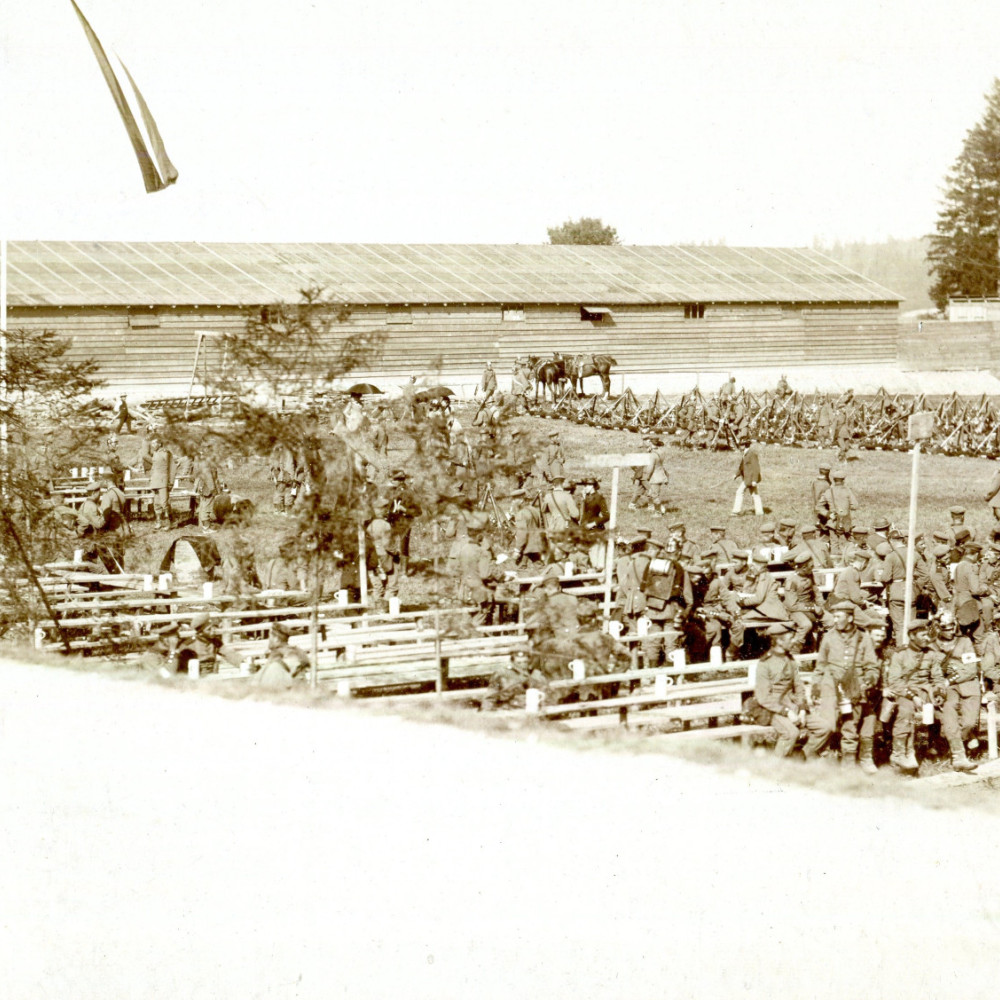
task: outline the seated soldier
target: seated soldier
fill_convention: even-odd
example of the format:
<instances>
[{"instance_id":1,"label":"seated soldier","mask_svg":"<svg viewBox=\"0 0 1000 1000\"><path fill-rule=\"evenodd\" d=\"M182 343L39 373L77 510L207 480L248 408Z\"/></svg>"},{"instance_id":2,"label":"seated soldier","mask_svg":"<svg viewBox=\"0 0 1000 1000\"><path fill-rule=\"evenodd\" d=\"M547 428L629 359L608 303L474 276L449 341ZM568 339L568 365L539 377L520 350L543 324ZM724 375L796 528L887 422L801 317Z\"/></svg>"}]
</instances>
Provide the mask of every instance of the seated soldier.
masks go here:
<instances>
[{"instance_id":1,"label":"seated soldier","mask_svg":"<svg viewBox=\"0 0 1000 1000\"><path fill-rule=\"evenodd\" d=\"M746 589L738 592L732 592L727 603L734 620L730 628L732 647L738 651L743 648L746 628L788 621L787 614L781 600L777 581L766 568L769 556L765 550L759 548L754 550L747 567Z\"/></svg>"},{"instance_id":2,"label":"seated soldier","mask_svg":"<svg viewBox=\"0 0 1000 1000\"><path fill-rule=\"evenodd\" d=\"M754 724L771 726L779 733L775 751L778 756L788 756L793 750L802 731L807 701L796 663L791 654L794 634L791 628L783 624L774 624L766 631L770 639L770 650L757 663L753 700L749 702L744 714L748 721Z\"/></svg>"},{"instance_id":3,"label":"seated soldier","mask_svg":"<svg viewBox=\"0 0 1000 1000\"><path fill-rule=\"evenodd\" d=\"M194 634L188 642L199 662L199 669L201 673L217 672L220 658L236 668L240 666L241 656L237 651L226 645L208 613L200 613L192 618L190 625Z\"/></svg>"},{"instance_id":4,"label":"seated soldier","mask_svg":"<svg viewBox=\"0 0 1000 1000\"><path fill-rule=\"evenodd\" d=\"M978 660L971 640L967 636L959 635L954 615L946 610L938 619L936 638L931 648L937 654L933 678L944 699L937 713L941 726L941 732L947 741L951 754L953 770L973 771L977 766L967 759L966 742L973 736L979 721L981 698Z\"/></svg>"},{"instance_id":5,"label":"seated soldier","mask_svg":"<svg viewBox=\"0 0 1000 1000\"><path fill-rule=\"evenodd\" d=\"M525 708L525 692L530 686L545 691L548 685L547 679L540 671L532 668L531 658L527 650L517 650L512 654L510 664L495 671L490 677L488 689L480 704L480 709L486 711L504 708Z\"/></svg>"},{"instance_id":6,"label":"seated soldier","mask_svg":"<svg viewBox=\"0 0 1000 1000\"><path fill-rule=\"evenodd\" d=\"M791 652L801 652L817 620L821 615L818 593L813 574L813 561L808 552L801 552L794 560L795 571L785 579L783 601L787 615L794 628L794 636L791 642Z\"/></svg>"},{"instance_id":7,"label":"seated soldier","mask_svg":"<svg viewBox=\"0 0 1000 1000\"><path fill-rule=\"evenodd\" d=\"M914 621L909 627L907 645L894 651L885 670L880 720L885 729L892 722L890 765L900 771L915 773L919 767L915 751L915 716L925 703L933 701L932 669L935 657L930 651L931 642L926 621Z\"/></svg>"}]
</instances>

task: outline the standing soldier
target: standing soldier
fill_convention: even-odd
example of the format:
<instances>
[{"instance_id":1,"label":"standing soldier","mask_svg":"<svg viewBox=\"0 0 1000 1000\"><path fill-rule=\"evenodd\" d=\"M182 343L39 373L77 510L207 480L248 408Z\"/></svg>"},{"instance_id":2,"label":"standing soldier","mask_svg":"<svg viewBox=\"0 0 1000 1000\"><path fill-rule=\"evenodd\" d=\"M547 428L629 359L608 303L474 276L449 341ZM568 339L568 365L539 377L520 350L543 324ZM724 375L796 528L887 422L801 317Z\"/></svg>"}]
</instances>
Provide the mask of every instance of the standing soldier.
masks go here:
<instances>
[{"instance_id":1,"label":"standing soldier","mask_svg":"<svg viewBox=\"0 0 1000 1000\"><path fill-rule=\"evenodd\" d=\"M644 665L648 668L657 667L661 651L666 659L676 648L683 648L684 642L682 629L687 611L693 605L693 592L689 574L681 558L681 545L675 543L666 548L651 538L645 543L651 558L644 588L646 613L651 623L651 632L664 633L644 639L641 644ZM662 551L656 553L654 548Z\"/></svg>"},{"instance_id":2,"label":"standing soldier","mask_svg":"<svg viewBox=\"0 0 1000 1000\"><path fill-rule=\"evenodd\" d=\"M174 475L172 454L165 444L155 438L151 443L153 452L149 483L154 493L153 505L156 529L169 529L171 525L170 490Z\"/></svg>"},{"instance_id":3,"label":"standing soldier","mask_svg":"<svg viewBox=\"0 0 1000 1000\"><path fill-rule=\"evenodd\" d=\"M275 512L282 514L289 512L292 508L295 502L297 491L297 477L295 456L288 445L279 440L275 442L270 455L270 474L274 487L273 499Z\"/></svg>"},{"instance_id":4,"label":"standing soldier","mask_svg":"<svg viewBox=\"0 0 1000 1000\"><path fill-rule=\"evenodd\" d=\"M390 504L388 499L379 497L374 501L374 516L367 526L366 530L369 546L367 557L372 598L376 605L380 605L386 597L395 596L398 591L399 582L397 570L398 562L398 554L394 548L393 532L388 519Z\"/></svg>"},{"instance_id":5,"label":"standing soldier","mask_svg":"<svg viewBox=\"0 0 1000 1000\"><path fill-rule=\"evenodd\" d=\"M779 735L774 749L777 756L784 757L790 755L799 739L802 716L807 703L804 689L793 655L793 632L788 626L780 623L771 626L767 631L770 641L770 651L758 661L754 689L755 706L750 708L750 722L772 726Z\"/></svg>"},{"instance_id":6,"label":"standing soldier","mask_svg":"<svg viewBox=\"0 0 1000 1000\"><path fill-rule=\"evenodd\" d=\"M740 480L735 496L732 514L737 515L742 513L744 493L749 492L753 499L754 511L757 516L762 517L764 513L763 505L759 494L758 487L762 478L758 451L753 440L745 438L741 443L743 450L740 465L734 479Z\"/></svg>"},{"instance_id":7,"label":"standing soldier","mask_svg":"<svg viewBox=\"0 0 1000 1000\"><path fill-rule=\"evenodd\" d=\"M820 448L825 447L832 443L832 433L834 417L833 407L828 396L824 394L819 404L817 415L817 443Z\"/></svg>"},{"instance_id":8,"label":"standing soldier","mask_svg":"<svg viewBox=\"0 0 1000 1000\"><path fill-rule=\"evenodd\" d=\"M387 518L392 528L394 542L392 550L398 554L400 571L403 576L408 576L411 535L414 520L421 515L422 511L407 483L406 473L401 470L395 470L392 475L394 485L389 498L390 505Z\"/></svg>"},{"instance_id":9,"label":"standing soldier","mask_svg":"<svg viewBox=\"0 0 1000 1000\"><path fill-rule=\"evenodd\" d=\"M835 561L841 559L852 532L854 512L858 506L855 494L845 483L845 474L839 470L833 474L833 483L822 496L820 500L820 512L825 515L830 537L831 553Z\"/></svg>"},{"instance_id":10,"label":"standing soldier","mask_svg":"<svg viewBox=\"0 0 1000 1000\"><path fill-rule=\"evenodd\" d=\"M555 476L563 477L564 471L565 457L559 439L559 431L551 430L548 434L549 442L544 447L538 461L538 465L545 479L551 481Z\"/></svg>"},{"instance_id":11,"label":"standing soldier","mask_svg":"<svg viewBox=\"0 0 1000 1000\"><path fill-rule=\"evenodd\" d=\"M590 565L597 571L604 571L607 553L607 537L606 528L610 515L608 504L600 488L599 480L593 478L582 481L583 499L581 507L580 524L584 541L587 547Z\"/></svg>"},{"instance_id":12,"label":"standing soldier","mask_svg":"<svg viewBox=\"0 0 1000 1000\"><path fill-rule=\"evenodd\" d=\"M114 434L120 434L124 426L130 435L132 432L132 423L126 395L124 393L120 395L116 415L117 420L114 430Z\"/></svg>"},{"instance_id":13,"label":"standing soldier","mask_svg":"<svg viewBox=\"0 0 1000 1000\"><path fill-rule=\"evenodd\" d=\"M551 486L542 501L547 538L550 551L556 561L564 560L567 549L568 533L570 526L578 521L580 512L572 496L564 487L564 478L562 474L550 476Z\"/></svg>"},{"instance_id":14,"label":"standing soldier","mask_svg":"<svg viewBox=\"0 0 1000 1000\"><path fill-rule=\"evenodd\" d=\"M977 542L968 542L961 548L962 558L955 567L954 584L954 606L957 622L962 627L975 625L972 637L977 653L981 653L986 635L992 624L993 619L994 603L988 588L981 579L979 565L982 547Z\"/></svg>"},{"instance_id":15,"label":"standing soldier","mask_svg":"<svg viewBox=\"0 0 1000 1000\"><path fill-rule=\"evenodd\" d=\"M808 737L804 751L807 760L814 759L826 746L834 732L841 730L841 762L845 764L856 760L860 751L860 763L866 772L873 772L875 767L872 755L875 715L866 711L870 693L879 683L879 665L870 636L855 625L854 606L848 601L833 606L833 628L827 631L821 642L812 679L812 709L807 720Z\"/></svg>"},{"instance_id":16,"label":"standing soldier","mask_svg":"<svg viewBox=\"0 0 1000 1000\"><path fill-rule=\"evenodd\" d=\"M831 467L827 464L821 464L818 469L818 474L811 486L811 496L812 508L819 531L824 535L828 533L827 515L820 502L822 497L831 486Z\"/></svg>"},{"instance_id":17,"label":"standing soldier","mask_svg":"<svg viewBox=\"0 0 1000 1000\"><path fill-rule=\"evenodd\" d=\"M531 373L525 361L520 358L515 358L512 379L512 392L514 399L514 409L519 413L525 412L527 408L527 399L531 385Z\"/></svg>"},{"instance_id":18,"label":"standing soldier","mask_svg":"<svg viewBox=\"0 0 1000 1000\"><path fill-rule=\"evenodd\" d=\"M646 447L650 454L650 460L648 465L636 467L633 474L637 489L633 501L629 506L630 511L635 509L644 502L650 511L666 515L666 487L669 483L669 474L666 469L664 460L665 452L660 450L664 442L661 438L650 436L646 441Z\"/></svg>"},{"instance_id":19,"label":"standing soldier","mask_svg":"<svg viewBox=\"0 0 1000 1000\"><path fill-rule=\"evenodd\" d=\"M834 436L838 449L838 460L842 462L846 461L853 437L854 431L854 415L853 404L851 400L851 391L849 390L848 397L840 407L836 410L834 426Z\"/></svg>"},{"instance_id":20,"label":"standing soldier","mask_svg":"<svg viewBox=\"0 0 1000 1000\"><path fill-rule=\"evenodd\" d=\"M617 582L617 590L616 605L625 621L633 620L642 615L646 607L644 588L651 558L650 553L646 549L646 543L652 539L650 529L639 528L636 536L628 541L629 550L618 557L615 566L615 575Z\"/></svg>"},{"instance_id":21,"label":"standing soldier","mask_svg":"<svg viewBox=\"0 0 1000 1000\"><path fill-rule=\"evenodd\" d=\"M492 361L488 360L485 363L485 367L476 393L477 397L482 396L484 402L487 402L497 390L497 379L493 367Z\"/></svg>"},{"instance_id":22,"label":"standing soldier","mask_svg":"<svg viewBox=\"0 0 1000 1000\"><path fill-rule=\"evenodd\" d=\"M517 565L521 565L523 561L538 562L543 559L546 549L545 538L542 526L542 516L539 504L526 500L526 491L519 488L512 493L512 499L525 498L525 502L518 503L514 511L514 560Z\"/></svg>"},{"instance_id":23,"label":"standing soldier","mask_svg":"<svg viewBox=\"0 0 1000 1000\"><path fill-rule=\"evenodd\" d=\"M203 454L195 464L193 489L198 499L197 519L199 527L205 531L211 530L214 522L214 509L215 499L220 491L219 482L214 463L207 454Z\"/></svg>"}]
</instances>

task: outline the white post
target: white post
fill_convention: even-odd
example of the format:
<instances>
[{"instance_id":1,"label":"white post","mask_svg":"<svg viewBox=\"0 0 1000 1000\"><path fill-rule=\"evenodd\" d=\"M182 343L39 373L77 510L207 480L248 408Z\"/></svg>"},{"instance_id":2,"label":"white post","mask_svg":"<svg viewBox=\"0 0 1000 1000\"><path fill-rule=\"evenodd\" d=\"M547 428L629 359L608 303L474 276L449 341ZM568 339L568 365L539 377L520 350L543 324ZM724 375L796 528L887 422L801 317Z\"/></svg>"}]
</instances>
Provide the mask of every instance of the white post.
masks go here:
<instances>
[{"instance_id":1,"label":"white post","mask_svg":"<svg viewBox=\"0 0 1000 1000\"><path fill-rule=\"evenodd\" d=\"M611 605L612 585L614 569L615 532L617 523L617 512L620 468L614 465L612 472L612 488L610 508L610 516L607 528L608 533L605 572L604 618L609 620L611 613Z\"/></svg>"},{"instance_id":2,"label":"white post","mask_svg":"<svg viewBox=\"0 0 1000 1000\"><path fill-rule=\"evenodd\" d=\"M908 530L904 601L904 610L903 631L900 644L905 645L908 641L908 632L911 620L911 611L913 599L913 580L915 560L915 544L920 441L916 440L912 453L913 457L912 463Z\"/></svg>"}]
</instances>

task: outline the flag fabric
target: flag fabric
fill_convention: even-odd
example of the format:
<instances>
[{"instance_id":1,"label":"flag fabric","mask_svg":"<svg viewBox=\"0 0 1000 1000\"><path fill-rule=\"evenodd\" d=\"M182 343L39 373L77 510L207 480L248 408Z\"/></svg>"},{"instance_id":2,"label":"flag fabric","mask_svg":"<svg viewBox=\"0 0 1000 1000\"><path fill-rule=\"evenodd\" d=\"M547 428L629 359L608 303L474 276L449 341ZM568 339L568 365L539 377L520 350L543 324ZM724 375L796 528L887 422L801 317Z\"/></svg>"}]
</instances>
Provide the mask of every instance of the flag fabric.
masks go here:
<instances>
[{"instance_id":1,"label":"flag fabric","mask_svg":"<svg viewBox=\"0 0 1000 1000\"><path fill-rule=\"evenodd\" d=\"M177 180L178 174L168 157L159 131L146 103L126 68L122 65L133 91L154 152L151 156L145 140L119 81L100 41L75 1L70 0L79 18L103 76L111 93L130 140L141 170L146 191L150 193L164 189Z\"/></svg>"}]
</instances>

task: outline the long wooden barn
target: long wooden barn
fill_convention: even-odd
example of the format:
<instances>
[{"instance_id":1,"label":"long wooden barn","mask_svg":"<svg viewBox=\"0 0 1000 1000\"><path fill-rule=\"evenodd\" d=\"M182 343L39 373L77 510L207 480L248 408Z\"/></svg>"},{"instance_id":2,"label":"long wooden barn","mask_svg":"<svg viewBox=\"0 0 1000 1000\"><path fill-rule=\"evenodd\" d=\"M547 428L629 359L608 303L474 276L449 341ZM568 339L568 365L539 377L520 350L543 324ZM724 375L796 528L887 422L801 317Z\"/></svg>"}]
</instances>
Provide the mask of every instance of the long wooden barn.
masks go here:
<instances>
[{"instance_id":1,"label":"long wooden barn","mask_svg":"<svg viewBox=\"0 0 1000 1000\"><path fill-rule=\"evenodd\" d=\"M12 241L8 267L8 328L45 327L73 340L73 355L97 360L109 388L146 396L184 393L190 383L198 331L223 334L244 329L246 318L277 302L296 302L303 287L322 287L330 300L350 306L345 331L376 330L384 336L384 352L377 370L354 375L404 381L410 376L438 375L453 382L474 382L488 358L504 373L517 355L596 352L614 355L619 375L647 375L660 372L721 372L760 367L841 366L896 363L899 295L813 250L711 246L622 246L145 243Z\"/></svg>"}]
</instances>

